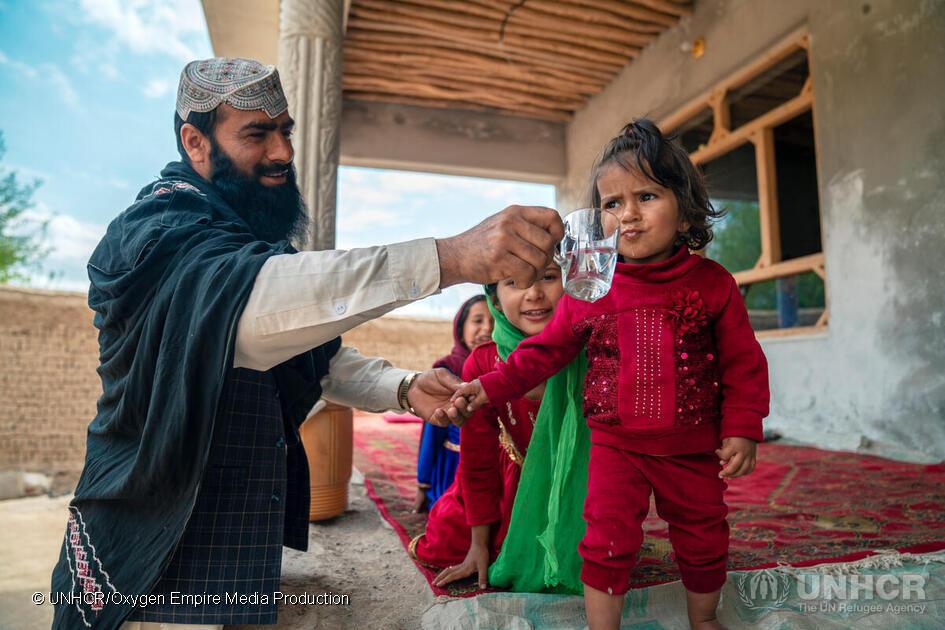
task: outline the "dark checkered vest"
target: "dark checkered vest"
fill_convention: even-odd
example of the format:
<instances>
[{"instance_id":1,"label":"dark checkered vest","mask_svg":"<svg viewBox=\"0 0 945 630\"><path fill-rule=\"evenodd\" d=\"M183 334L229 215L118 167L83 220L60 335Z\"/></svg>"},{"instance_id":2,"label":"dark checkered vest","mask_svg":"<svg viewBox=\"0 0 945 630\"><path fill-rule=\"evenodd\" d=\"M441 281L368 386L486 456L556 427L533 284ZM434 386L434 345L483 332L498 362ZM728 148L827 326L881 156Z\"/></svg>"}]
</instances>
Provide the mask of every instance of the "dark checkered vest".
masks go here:
<instances>
[{"instance_id":1,"label":"dark checkered vest","mask_svg":"<svg viewBox=\"0 0 945 630\"><path fill-rule=\"evenodd\" d=\"M294 429L284 427L278 392L272 373L238 368L229 372L216 422L207 466L203 475L193 512L176 549L152 594L163 595L163 604L136 609L127 620L195 624L272 624L277 620L273 593L279 590L283 544L300 550L307 547L309 496L308 465ZM171 604L174 593L201 595L201 605Z\"/></svg>"}]
</instances>

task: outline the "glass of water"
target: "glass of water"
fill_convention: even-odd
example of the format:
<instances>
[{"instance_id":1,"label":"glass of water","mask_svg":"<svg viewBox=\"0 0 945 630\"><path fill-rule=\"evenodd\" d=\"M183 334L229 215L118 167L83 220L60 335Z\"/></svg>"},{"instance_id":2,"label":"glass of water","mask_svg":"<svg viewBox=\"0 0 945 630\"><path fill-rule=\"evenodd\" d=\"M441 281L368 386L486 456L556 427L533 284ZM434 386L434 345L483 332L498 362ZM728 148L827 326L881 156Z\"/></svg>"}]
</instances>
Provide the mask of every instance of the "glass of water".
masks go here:
<instances>
[{"instance_id":1,"label":"glass of water","mask_svg":"<svg viewBox=\"0 0 945 630\"><path fill-rule=\"evenodd\" d=\"M598 208L585 208L573 211L564 217L565 236L558 246L554 259L562 268L564 291L573 297L584 301L594 302L606 295L610 289L617 259L617 244L619 236L619 218L611 212Z\"/></svg>"}]
</instances>

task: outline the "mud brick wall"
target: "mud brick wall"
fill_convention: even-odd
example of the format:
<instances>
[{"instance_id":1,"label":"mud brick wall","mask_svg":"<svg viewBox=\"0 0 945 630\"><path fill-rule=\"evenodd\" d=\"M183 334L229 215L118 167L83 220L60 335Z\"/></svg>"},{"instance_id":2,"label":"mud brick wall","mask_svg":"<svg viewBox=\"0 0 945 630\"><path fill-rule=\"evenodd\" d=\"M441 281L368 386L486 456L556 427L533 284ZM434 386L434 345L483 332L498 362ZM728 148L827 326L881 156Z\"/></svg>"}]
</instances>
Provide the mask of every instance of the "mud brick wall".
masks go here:
<instances>
[{"instance_id":1,"label":"mud brick wall","mask_svg":"<svg viewBox=\"0 0 945 630\"><path fill-rule=\"evenodd\" d=\"M94 413L101 386L96 372L98 351L96 332L92 325L92 316L84 294L51 292L0 287L0 469L21 469L44 472L76 471L80 469L84 456L86 428Z\"/></svg>"},{"instance_id":2,"label":"mud brick wall","mask_svg":"<svg viewBox=\"0 0 945 630\"><path fill-rule=\"evenodd\" d=\"M34 290L0 286L0 469L17 469L73 476L81 469L84 459L86 428L95 413L95 403L102 390L96 371L98 353L97 332L92 325L92 313L87 305L85 294ZM383 356L399 367L425 370L437 358L449 352L452 342L449 321L385 317L365 324L344 335L344 343L357 347L365 355Z\"/></svg>"}]
</instances>

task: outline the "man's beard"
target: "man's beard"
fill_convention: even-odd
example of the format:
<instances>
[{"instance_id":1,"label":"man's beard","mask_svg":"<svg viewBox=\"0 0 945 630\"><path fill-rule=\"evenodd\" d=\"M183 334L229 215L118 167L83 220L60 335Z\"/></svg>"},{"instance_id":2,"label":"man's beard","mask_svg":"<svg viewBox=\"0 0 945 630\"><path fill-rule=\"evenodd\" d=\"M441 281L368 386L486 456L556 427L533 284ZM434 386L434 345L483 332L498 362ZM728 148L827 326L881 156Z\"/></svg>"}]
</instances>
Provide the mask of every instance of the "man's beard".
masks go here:
<instances>
[{"instance_id":1,"label":"man's beard","mask_svg":"<svg viewBox=\"0 0 945 630\"><path fill-rule=\"evenodd\" d=\"M294 164L255 165L252 176L248 176L239 171L232 160L215 141L211 141L211 181L217 188L223 198L249 226L253 234L261 240L273 243L282 240L298 243L302 243L308 232L308 219L304 202L297 185ZM285 183L273 186L267 186L258 181L261 176L277 173L287 170Z\"/></svg>"}]
</instances>

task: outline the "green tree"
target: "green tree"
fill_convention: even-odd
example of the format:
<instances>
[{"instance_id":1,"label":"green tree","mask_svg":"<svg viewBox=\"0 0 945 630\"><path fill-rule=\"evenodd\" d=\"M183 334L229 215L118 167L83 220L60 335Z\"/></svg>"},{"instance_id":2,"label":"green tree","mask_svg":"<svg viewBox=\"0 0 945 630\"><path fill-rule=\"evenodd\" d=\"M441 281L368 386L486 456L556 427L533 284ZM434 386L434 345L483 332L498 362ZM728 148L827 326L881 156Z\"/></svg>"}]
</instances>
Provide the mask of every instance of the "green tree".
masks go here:
<instances>
[{"instance_id":1,"label":"green tree","mask_svg":"<svg viewBox=\"0 0 945 630\"><path fill-rule=\"evenodd\" d=\"M33 194L41 183L40 179L27 182L21 181L17 174L4 167L0 164L0 284L15 280L28 280L30 276L28 272L39 269L41 261L49 251L45 244L48 223L32 219L27 212L34 207ZM2 131L0 131L0 162L5 154L5 147Z\"/></svg>"},{"instance_id":2,"label":"green tree","mask_svg":"<svg viewBox=\"0 0 945 630\"><path fill-rule=\"evenodd\" d=\"M728 211L723 219L714 226L715 237L707 249L707 255L721 264L732 273L753 268L761 254L759 207L756 201L713 200L714 206L724 208ZM824 306L824 290L822 281L814 272L799 274L797 288L800 308ZM771 310L776 308L776 283L772 280L748 285L746 297L746 306L750 309Z\"/></svg>"}]
</instances>

